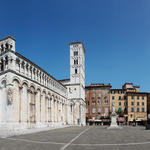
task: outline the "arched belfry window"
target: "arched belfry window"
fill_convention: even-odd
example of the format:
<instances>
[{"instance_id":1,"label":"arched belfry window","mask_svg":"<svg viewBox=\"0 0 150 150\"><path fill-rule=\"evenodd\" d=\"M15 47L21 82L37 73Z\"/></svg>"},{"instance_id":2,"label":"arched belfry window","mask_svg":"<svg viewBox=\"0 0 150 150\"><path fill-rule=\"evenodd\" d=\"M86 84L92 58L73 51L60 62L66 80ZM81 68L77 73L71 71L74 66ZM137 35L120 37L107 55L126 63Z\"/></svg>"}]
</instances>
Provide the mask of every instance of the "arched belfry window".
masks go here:
<instances>
[{"instance_id":1,"label":"arched belfry window","mask_svg":"<svg viewBox=\"0 0 150 150\"><path fill-rule=\"evenodd\" d=\"M75 69L75 74L77 74L77 69Z\"/></svg>"},{"instance_id":2,"label":"arched belfry window","mask_svg":"<svg viewBox=\"0 0 150 150\"><path fill-rule=\"evenodd\" d=\"M74 56L78 56L78 51L74 51Z\"/></svg>"},{"instance_id":3,"label":"arched belfry window","mask_svg":"<svg viewBox=\"0 0 150 150\"><path fill-rule=\"evenodd\" d=\"M78 63L78 59L74 60L74 65L77 65Z\"/></svg>"},{"instance_id":4,"label":"arched belfry window","mask_svg":"<svg viewBox=\"0 0 150 150\"><path fill-rule=\"evenodd\" d=\"M1 63L1 71L4 71L4 62L2 58Z\"/></svg>"},{"instance_id":5,"label":"arched belfry window","mask_svg":"<svg viewBox=\"0 0 150 150\"><path fill-rule=\"evenodd\" d=\"M1 46L1 52L5 51L4 50L4 46L2 44Z\"/></svg>"},{"instance_id":6,"label":"arched belfry window","mask_svg":"<svg viewBox=\"0 0 150 150\"><path fill-rule=\"evenodd\" d=\"M9 50L9 46L7 42L5 45L6 49L7 52Z\"/></svg>"}]
</instances>

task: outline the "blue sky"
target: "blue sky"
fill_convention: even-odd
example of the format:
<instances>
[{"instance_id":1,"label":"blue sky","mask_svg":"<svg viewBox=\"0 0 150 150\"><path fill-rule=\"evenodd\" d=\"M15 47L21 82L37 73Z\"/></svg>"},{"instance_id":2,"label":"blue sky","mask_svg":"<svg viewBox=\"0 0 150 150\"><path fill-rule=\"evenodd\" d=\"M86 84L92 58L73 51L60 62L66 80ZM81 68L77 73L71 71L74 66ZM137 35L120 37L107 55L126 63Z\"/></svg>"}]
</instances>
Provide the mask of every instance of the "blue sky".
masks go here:
<instances>
[{"instance_id":1,"label":"blue sky","mask_svg":"<svg viewBox=\"0 0 150 150\"><path fill-rule=\"evenodd\" d=\"M57 79L69 78L69 42L80 41L84 43L86 51L86 84L95 83L111 83L114 88L121 88L121 85L127 82L132 82L137 85L140 85L142 91L150 92L150 0L23 0L2 0L0 7L0 38L10 35L16 38L16 51L30 59L51 74Z\"/></svg>"}]
</instances>

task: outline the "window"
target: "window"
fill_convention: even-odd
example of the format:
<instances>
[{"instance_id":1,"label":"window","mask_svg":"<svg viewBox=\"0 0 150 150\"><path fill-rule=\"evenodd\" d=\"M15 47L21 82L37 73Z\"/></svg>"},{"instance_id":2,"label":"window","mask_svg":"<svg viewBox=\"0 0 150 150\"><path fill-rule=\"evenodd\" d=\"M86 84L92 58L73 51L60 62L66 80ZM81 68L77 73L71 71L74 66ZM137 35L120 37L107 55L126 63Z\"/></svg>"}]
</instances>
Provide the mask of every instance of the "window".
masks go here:
<instances>
[{"instance_id":1,"label":"window","mask_svg":"<svg viewBox=\"0 0 150 150\"><path fill-rule=\"evenodd\" d=\"M121 106L121 102L119 102L119 106Z\"/></svg>"},{"instance_id":2,"label":"window","mask_svg":"<svg viewBox=\"0 0 150 150\"><path fill-rule=\"evenodd\" d=\"M132 106L131 111L132 112L134 112L134 108Z\"/></svg>"},{"instance_id":3,"label":"window","mask_svg":"<svg viewBox=\"0 0 150 150\"><path fill-rule=\"evenodd\" d=\"M74 51L74 56L77 56L78 55L78 51Z\"/></svg>"},{"instance_id":4,"label":"window","mask_svg":"<svg viewBox=\"0 0 150 150\"><path fill-rule=\"evenodd\" d=\"M139 99L139 96L137 96L137 99Z\"/></svg>"},{"instance_id":5,"label":"window","mask_svg":"<svg viewBox=\"0 0 150 150\"><path fill-rule=\"evenodd\" d=\"M92 98L95 98L95 93L92 93Z\"/></svg>"},{"instance_id":6,"label":"window","mask_svg":"<svg viewBox=\"0 0 150 150\"><path fill-rule=\"evenodd\" d=\"M77 69L75 69L75 74L77 74Z\"/></svg>"},{"instance_id":7,"label":"window","mask_svg":"<svg viewBox=\"0 0 150 150\"><path fill-rule=\"evenodd\" d=\"M126 100L126 96L124 96L124 100Z\"/></svg>"},{"instance_id":8,"label":"window","mask_svg":"<svg viewBox=\"0 0 150 150\"><path fill-rule=\"evenodd\" d=\"M127 114L127 108L124 108L124 114Z\"/></svg>"},{"instance_id":9,"label":"window","mask_svg":"<svg viewBox=\"0 0 150 150\"><path fill-rule=\"evenodd\" d=\"M106 96L105 94L104 99L107 99L107 95Z\"/></svg>"},{"instance_id":10,"label":"window","mask_svg":"<svg viewBox=\"0 0 150 150\"><path fill-rule=\"evenodd\" d=\"M108 105L108 101L106 99L104 102L105 105Z\"/></svg>"},{"instance_id":11,"label":"window","mask_svg":"<svg viewBox=\"0 0 150 150\"><path fill-rule=\"evenodd\" d=\"M88 108L86 108L86 113L88 113Z\"/></svg>"},{"instance_id":12,"label":"window","mask_svg":"<svg viewBox=\"0 0 150 150\"><path fill-rule=\"evenodd\" d=\"M137 108L137 112L139 112L139 108Z\"/></svg>"},{"instance_id":13,"label":"window","mask_svg":"<svg viewBox=\"0 0 150 150\"><path fill-rule=\"evenodd\" d=\"M98 104L101 105L101 103L102 102L98 101Z\"/></svg>"},{"instance_id":14,"label":"window","mask_svg":"<svg viewBox=\"0 0 150 150\"><path fill-rule=\"evenodd\" d=\"M144 106L144 102L142 102L143 107Z\"/></svg>"},{"instance_id":15,"label":"window","mask_svg":"<svg viewBox=\"0 0 150 150\"><path fill-rule=\"evenodd\" d=\"M108 108L105 108L105 113L108 113Z\"/></svg>"},{"instance_id":16,"label":"window","mask_svg":"<svg viewBox=\"0 0 150 150\"><path fill-rule=\"evenodd\" d=\"M131 102L131 105L134 105L134 102Z\"/></svg>"},{"instance_id":17,"label":"window","mask_svg":"<svg viewBox=\"0 0 150 150\"><path fill-rule=\"evenodd\" d=\"M101 94L99 92L98 97L99 98L101 98Z\"/></svg>"},{"instance_id":18,"label":"window","mask_svg":"<svg viewBox=\"0 0 150 150\"><path fill-rule=\"evenodd\" d=\"M93 107L92 112L95 113L96 111L95 107L94 109Z\"/></svg>"},{"instance_id":19,"label":"window","mask_svg":"<svg viewBox=\"0 0 150 150\"><path fill-rule=\"evenodd\" d=\"M92 106L93 104L95 107L96 102L92 102Z\"/></svg>"},{"instance_id":20,"label":"window","mask_svg":"<svg viewBox=\"0 0 150 150\"><path fill-rule=\"evenodd\" d=\"M114 94L116 92L112 90L111 93Z\"/></svg>"},{"instance_id":21,"label":"window","mask_svg":"<svg viewBox=\"0 0 150 150\"><path fill-rule=\"evenodd\" d=\"M124 102L124 106L127 106L127 102Z\"/></svg>"},{"instance_id":22,"label":"window","mask_svg":"<svg viewBox=\"0 0 150 150\"><path fill-rule=\"evenodd\" d=\"M98 113L101 113L101 108L98 108Z\"/></svg>"},{"instance_id":23,"label":"window","mask_svg":"<svg viewBox=\"0 0 150 150\"><path fill-rule=\"evenodd\" d=\"M74 60L74 65L77 65L78 63L78 59Z\"/></svg>"},{"instance_id":24,"label":"window","mask_svg":"<svg viewBox=\"0 0 150 150\"><path fill-rule=\"evenodd\" d=\"M116 99L114 98L116 97L112 96L112 100Z\"/></svg>"},{"instance_id":25,"label":"window","mask_svg":"<svg viewBox=\"0 0 150 150\"><path fill-rule=\"evenodd\" d=\"M134 96L131 96L131 99L134 99Z\"/></svg>"},{"instance_id":26,"label":"window","mask_svg":"<svg viewBox=\"0 0 150 150\"><path fill-rule=\"evenodd\" d=\"M145 111L143 107L142 110L143 113Z\"/></svg>"},{"instance_id":27,"label":"window","mask_svg":"<svg viewBox=\"0 0 150 150\"><path fill-rule=\"evenodd\" d=\"M137 106L139 106L139 102L137 102Z\"/></svg>"},{"instance_id":28,"label":"window","mask_svg":"<svg viewBox=\"0 0 150 150\"><path fill-rule=\"evenodd\" d=\"M143 95L142 97L143 101L145 97Z\"/></svg>"},{"instance_id":29,"label":"window","mask_svg":"<svg viewBox=\"0 0 150 150\"><path fill-rule=\"evenodd\" d=\"M121 96L119 96L119 100L121 100Z\"/></svg>"}]
</instances>

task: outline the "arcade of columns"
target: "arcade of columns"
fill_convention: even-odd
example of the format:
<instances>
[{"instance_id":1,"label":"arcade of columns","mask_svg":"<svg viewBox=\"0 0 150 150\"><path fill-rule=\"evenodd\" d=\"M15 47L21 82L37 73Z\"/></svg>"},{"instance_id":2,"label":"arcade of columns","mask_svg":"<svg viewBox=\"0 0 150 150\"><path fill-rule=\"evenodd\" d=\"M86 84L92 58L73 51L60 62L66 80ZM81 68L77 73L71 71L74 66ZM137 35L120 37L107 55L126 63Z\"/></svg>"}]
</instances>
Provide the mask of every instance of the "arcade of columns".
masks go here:
<instances>
[{"instance_id":1,"label":"arcade of columns","mask_svg":"<svg viewBox=\"0 0 150 150\"><path fill-rule=\"evenodd\" d=\"M38 66L26 58L14 51L14 45L7 43L7 39L6 42L0 42L0 100L1 98L0 107L0 124L3 125L15 124L15 126L19 125L23 126L44 126L60 124L60 125L65 124L73 124L73 104L67 100L67 88L46 72Z\"/></svg>"}]
</instances>

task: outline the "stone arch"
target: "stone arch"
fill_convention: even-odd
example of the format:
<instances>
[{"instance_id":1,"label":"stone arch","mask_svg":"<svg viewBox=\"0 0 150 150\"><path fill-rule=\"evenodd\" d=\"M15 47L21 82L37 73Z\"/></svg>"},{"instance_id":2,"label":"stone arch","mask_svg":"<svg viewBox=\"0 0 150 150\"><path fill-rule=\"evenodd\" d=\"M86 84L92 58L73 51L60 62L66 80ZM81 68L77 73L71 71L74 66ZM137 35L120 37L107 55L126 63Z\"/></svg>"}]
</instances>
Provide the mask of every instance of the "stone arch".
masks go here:
<instances>
[{"instance_id":1,"label":"stone arch","mask_svg":"<svg viewBox=\"0 0 150 150\"><path fill-rule=\"evenodd\" d=\"M42 95L42 91L41 87L38 86L36 90L36 120L37 122L41 122L41 113L42 105L41 107L42 98L41 93Z\"/></svg>"},{"instance_id":2,"label":"stone arch","mask_svg":"<svg viewBox=\"0 0 150 150\"><path fill-rule=\"evenodd\" d=\"M78 101L73 102L76 104L80 104L80 102Z\"/></svg>"},{"instance_id":3,"label":"stone arch","mask_svg":"<svg viewBox=\"0 0 150 150\"><path fill-rule=\"evenodd\" d=\"M13 83L13 88L14 90L13 95L14 99L13 102L14 106L13 104L14 109L14 113L13 111L15 117L13 118L15 122L20 122L21 120L21 90L20 92L21 88L20 89L21 85L20 87L21 83L21 80L16 76L12 79Z\"/></svg>"},{"instance_id":4,"label":"stone arch","mask_svg":"<svg viewBox=\"0 0 150 150\"><path fill-rule=\"evenodd\" d=\"M23 86L25 83L28 88L29 86L29 82L27 80L23 80L21 85Z\"/></svg>"},{"instance_id":5,"label":"stone arch","mask_svg":"<svg viewBox=\"0 0 150 150\"><path fill-rule=\"evenodd\" d=\"M55 97L53 91L51 94L54 99Z\"/></svg>"},{"instance_id":6,"label":"stone arch","mask_svg":"<svg viewBox=\"0 0 150 150\"><path fill-rule=\"evenodd\" d=\"M6 87L6 80L2 80L1 85L2 83L3 87Z\"/></svg>"},{"instance_id":7,"label":"stone arch","mask_svg":"<svg viewBox=\"0 0 150 150\"><path fill-rule=\"evenodd\" d=\"M25 66L25 61L23 59L21 62L21 68L23 68L24 70Z\"/></svg>"},{"instance_id":8,"label":"stone arch","mask_svg":"<svg viewBox=\"0 0 150 150\"><path fill-rule=\"evenodd\" d=\"M36 88L38 89L36 90L41 92L42 90L40 86L39 86Z\"/></svg>"},{"instance_id":9,"label":"stone arch","mask_svg":"<svg viewBox=\"0 0 150 150\"><path fill-rule=\"evenodd\" d=\"M30 90L31 88L34 89L35 92L36 88L35 84L31 83L30 86Z\"/></svg>"},{"instance_id":10,"label":"stone arch","mask_svg":"<svg viewBox=\"0 0 150 150\"><path fill-rule=\"evenodd\" d=\"M48 94L47 93L45 89L44 90L43 88L42 93Z\"/></svg>"},{"instance_id":11,"label":"stone arch","mask_svg":"<svg viewBox=\"0 0 150 150\"><path fill-rule=\"evenodd\" d=\"M55 94L55 99L58 100L58 96L56 95Z\"/></svg>"},{"instance_id":12,"label":"stone arch","mask_svg":"<svg viewBox=\"0 0 150 150\"><path fill-rule=\"evenodd\" d=\"M74 103L76 102L72 101L71 100L70 105L74 106L76 104Z\"/></svg>"},{"instance_id":13,"label":"stone arch","mask_svg":"<svg viewBox=\"0 0 150 150\"><path fill-rule=\"evenodd\" d=\"M50 91L47 92L47 93L50 98L52 97L52 95Z\"/></svg>"},{"instance_id":14,"label":"stone arch","mask_svg":"<svg viewBox=\"0 0 150 150\"><path fill-rule=\"evenodd\" d=\"M16 81L20 84L18 85L21 85L21 81L16 75L14 78L13 76L12 82Z\"/></svg>"},{"instance_id":15,"label":"stone arch","mask_svg":"<svg viewBox=\"0 0 150 150\"><path fill-rule=\"evenodd\" d=\"M2 78L0 82L3 87L6 87L6 78L4 78L6 77Z\"/></svg>"},{"instance_id":16,"label":"stone arch","mask_svg":"<svg viewBox=\"0 0 150 150\"><path fill-rule=\"evenodd\" d=\"M28 93L29 85L28 81L24 80L23 80L21 85L22 89L21 98L21 121L23 122L27 122L28 120L28 108L29 102Z\"/></svg>"},{"instance_id":17,"label":"stone arch","mask_svg":"<svg viewBox=\"0 0 150 150\"><path fill-rule=\"evenodd\" d=\"M49 90L47 94L48 96L48 106L47 104L48 108L48 113L47 118L48 122L52 121L52 97L50 92Z\"/></svg>"},{"instance_id":18,"label":"stone arch","mask_svg":"<svg viewBox=\"0 0 150 150\"><path fill-rule=\"evenodd\" d=\"M41 92L41 96L42 94L41 99L41 122L45 123L46 119L45 111L46 103L46 91L44 88Z\"/></svg>"},{"instance_id":19,"label":"stone arch","mask_svg":"<svg viewBox=\"0 0 150 150\"><path fill-rule=\"evenodd\" d=\"M17 56L16 58L16 64L20 64L20 60L21 61Z\"/></svg>"},{"instance_id":20,"label":"stone arch","mask_svg":"<svg viewBox=\"0 0 150 150\"><path fill-rule=\"evenodd\" d=\"M31 123L35 123L36 121L36 96L35 98L36 92L35 93L36 89L35 85L31 83L30 85L29 92L29 109L30 115L29 113L30 118L31 119L29 119Z\"/></svg>"}]
</instances>

